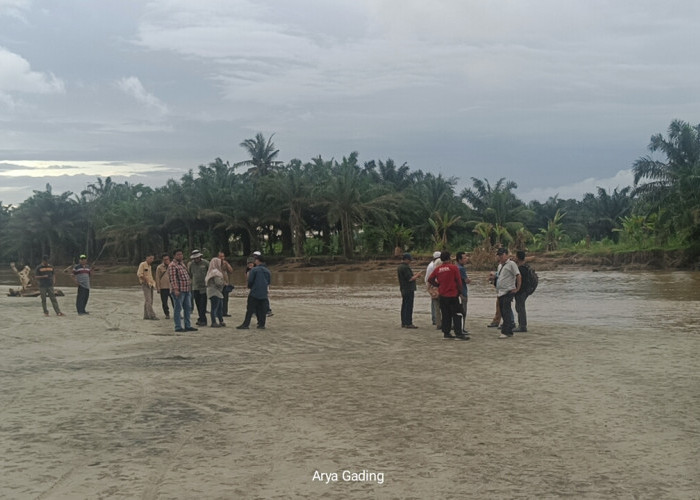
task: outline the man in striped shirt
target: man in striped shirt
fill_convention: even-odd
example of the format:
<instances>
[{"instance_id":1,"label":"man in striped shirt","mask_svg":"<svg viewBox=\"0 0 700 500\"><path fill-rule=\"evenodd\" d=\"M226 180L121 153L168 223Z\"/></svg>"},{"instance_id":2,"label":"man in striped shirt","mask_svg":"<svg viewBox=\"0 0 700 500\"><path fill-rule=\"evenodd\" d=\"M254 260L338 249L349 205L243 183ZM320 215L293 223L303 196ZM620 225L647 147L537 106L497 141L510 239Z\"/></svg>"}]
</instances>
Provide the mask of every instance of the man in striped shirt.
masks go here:
<instances>
[{"instance_id":1,"label":"man in striped shirt","mask_svg":"<svg viewBox=\"0 0 700 500\"><path fill-rule=\"evenodd\" d=\"M174 303L174 314L175 332L192 331L198 331L191 326L190 316L192 307L192 283L187 268L184 263L184 257L182 249L177 249L173 256L173 261L168 267L168 272L170 284L170 290ZM182 327L181 318L181 310L184 314L184 328Z\"/></svg>"}]
</instances>

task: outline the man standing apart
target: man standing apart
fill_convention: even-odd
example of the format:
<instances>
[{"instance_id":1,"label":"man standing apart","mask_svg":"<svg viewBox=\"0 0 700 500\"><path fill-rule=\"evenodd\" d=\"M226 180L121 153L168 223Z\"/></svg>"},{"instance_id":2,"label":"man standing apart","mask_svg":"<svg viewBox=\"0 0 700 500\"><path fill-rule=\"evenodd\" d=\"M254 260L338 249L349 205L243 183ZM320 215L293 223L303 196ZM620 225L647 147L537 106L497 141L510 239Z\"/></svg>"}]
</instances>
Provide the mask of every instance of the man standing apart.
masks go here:
<instances>
[{"instance_id":1,"label":"man standing apart","mask_svg":"<svg viewBox=\"0 0 700 500\"><path fill-rule=\"evenodd\" d=\"M175 332L192 331L198 331L191 326L192 294L192 286L190 276L184 262L183 250L177 249L173 255L173 260L168 267L168 272L170 284L170 288L174 303L174 309L173 313L175 328ZM184 317L184 330L182 327L182 323L181 312Z\"/></svg>"},{"instance_id":2,"label":"man standing apart","mask_svg":"<svg viewBox=\"0 0 700 500\"><path fill-rule=\"evenodd\" d=\"M169 307L168 300L172 301L170 294L170 287L168 271L168 267L170 264L170 256L165 252L162 256L162 262L156 267L156 276L155 280L160 295L162 307L165 317L165 319L170 319L169 312Z\"/></svg>"},{"instance_id":3,"label":"man standing apart","mask_svg":"<svg viewBox=\"0 0 700 500\"><path fill-rule=\"evenodd\" d=\"M60 310L54 291L55 280L54 267L48 263L48 256L43 256L41 264L36 268L35 273L39 286L42 307L45 316L49 316L46 300L47 295L51 301L55 313L59 316L65 316Z\"/></svg>"},{"instance_id":4,"label":"man standing apart","mask_svg":"<svg viewBox=\"0 0 700 500\"><path fill-rule=\"evenodd\" d=\"M398 267L398 278L402 297L401 314L401 324L402 328L408 328L413 329L418 328L412 322L412 318L416 286L416 279L421 275L420 271L414 274L411 269L409 264L412 259L411 253L403 253L402 262Z\"/></svg>"},{"instance_id":5,"label":"man standing apart","mask_svg":"<svg viewBox=\"0 0 700 500\"><path fill-rule=\"evenodd\" d=\"M247 277L247 286L250 290L248 300L246 318L242 324L237 327L237 329L249 329L249 322L253 312L256 314L258 324L257 329L265 329L267 313L269 305L268 298L268 291L271 280L271 274L265 263L262 255L255 255L254 260L254 267L249 270Z\"/></svg>"},{"instance_id":6,"label":"man standing apart","mask_svg":"<svg viewBox=\"0 0 700 500\"><path fill-rule=\"evenodd\" d=\"M87 258L84 254L79 256L79 263L75 265L72 272L73 278L77 285L76 307L78 315L84 315L89 314L86 310L86 306L89 298L90 290L90 282L91 270L87 262Z\"/></svg>"},{"instance_id":7,"label":"man standing apart","mask_svg":"<svg viewBox=\"0 0 700 500\"><path fill-rule=\"evenodd\" d=\"M463 323L462 330L465 335L468 335L466 328L467 309L468 297L468 289L467 285L471 283L471 280L468 276L466 266L470 262L469 255L465 252L457 252L456 256L457 266L459 270L462 281L462 288L460 296Z\"/></svg>"},{"instance_id":8,"label":"man standing apart","mask_svg":"<svg viewBox=\"0 0 700 500\"><path fill-rule=\"evenodd\" d=\"M521 276L517 265L509 257L507 248L499 248L497 252L497 257L499 264L496 276L496 285L499 307L503 321L500 338L508 338L512 337L515 324L514 316L512 308L512 301L516 293L519 291L521 283Z\"/></svg>"},{"instance_id":9,"label":"man standing apart","mask_svg":"<svg viewBox=\"0 0 700 500\"><path fill-rule=\"evenodd\" d=\"M190 257L190 261L188 267L192 282L192 291L193 299L197 309L198 315L197 326L207 326L206 312L207 306L207 294L205 277L207 273L209 265L208 261L203 259L202 253L198 250L193 250Z\"/></svg>"},{"instance_id":10,"label":"man standing apart","mask_svg":"<svg viewBox=\"0 0 700 500\"><path fill-rule=\"evenodd\" d=\"M461 307L459 301L459 297L462 290L462 281L460 276L459 269L455 265L450 263L451 254L445 251L441 253L440 259L443 263L434 270L428 280L431 285L437 286L440 294L439 300L442 317L442 330L444 339L452 339L469 340L469 336L462 334L462 322ZM450 333L451 328L454 328L455 334L453 337Z\"/></svg>"},{"instance_id":11,"label":"man standing apart","mask_svg":"<svg viewBox=\"0 0 700 500\"><path fill-rule=\"evenodd\" d=\"M143 292L145 300L144 305L144 320L158 320L152 307L153 301L153 292L156 287L156 283L151 272L151 265L154 259L154 254L146 255L146 260L141 263L137 271L137 276Z\"/></svg>"}]
</instances>

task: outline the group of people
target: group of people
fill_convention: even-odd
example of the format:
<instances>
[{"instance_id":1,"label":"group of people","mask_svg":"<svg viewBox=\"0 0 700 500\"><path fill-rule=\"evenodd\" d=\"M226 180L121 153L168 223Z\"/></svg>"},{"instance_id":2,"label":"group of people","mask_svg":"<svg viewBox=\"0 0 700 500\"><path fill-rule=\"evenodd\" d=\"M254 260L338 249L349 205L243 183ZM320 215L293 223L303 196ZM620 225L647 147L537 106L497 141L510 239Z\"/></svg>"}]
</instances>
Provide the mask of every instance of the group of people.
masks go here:
<instances>
[{"instance_id":1,"label":"group of people","mask_svg":"<svg viewBox=\"0 0 700 500\"><path fill-rule=\"evenodd\" d=\"M151 253L140 263L136 274L144 296L143 320L159 320L153 308L154 293L158 290L165 319L171 319L170 307L174 308L172 316L176 332L190 332L199 330L195 326L207 326L218 328L226 326L224 318L230 316L228 309L229 295L234 288L231 279L233 269L222 251L208 262L199 250L193 250L186 264L182 249L177 249L172 255L162 254L160 263L153 272L152 265L156 257ZM253 316L257 316L257 329L265 329L267 317L272 315L269 303L270 272L261 253L256 251L248 260L246 268L246 283L249 290L245 319L238 329L249 329ZM44 256L41 263L35 270L44 314L48 316L47 298L49 299L57 315L63 316L58 303L54 289L56 278L54 266L49 263L49 256ZM76 307L78 315L90 314L86 309L90 292L90 279L92 271L85 255L80 255L79 263L72 267L72 277L77 286ZM191 314L196 307L197 321L192 325Z\"/></svg>"},{"instance_id":2,"label":"group of people","mask_svg":"<svg viewBox=\"0 0 700 500\"><path fill-rule=\"evenodd\" d=\"M468 286L471 282L467 272L467 266L470 261L467 252L457 252L455 258L456 263L452 263L450 251L436 251L426 269L424 281L431 298L431 316L433 324L442 331L444 339L470 340L469 333L466 329L468 294ZM496 315L488 327L501 327L500 338L511 338L514 332L527 332L527 317L525 304L528 294L525 281L529 276L525 262L525 251L517 251L515 261L510 259L508 248L497 249L496 256L498 263L497 271L490 273L489 280L495 287L497 296ZM401 328L415 329L412 318L417 283L423 272L413 272L410 265L413 259L411 253L404 253L397 272L402 301L401 308ZM515 300L518 323L516 330L515 317L512 308L512 301Z\"/></svg>"},{"instance_id":3,"label":"group of people","mask_svg":"<svg viewBox=\"0 0 700 500\"><path fill-rule=\"evenodd\" d=\"M185 266L183 250L178 249L173 253L172 262L169 254L163 254L161 264L156 268L155 277L150 269L155 256L150 255L140 264L137 275L144 294L144 319L152 320L157 318L152 306L154 290L158 289L165 318L170 319L169 301L173 306L173 318L176 332L185 332L198 330L191 322L192 311L196 308L197 318L195 325L217 328L227 326L223 318L231 316L228 310L229 294L233 291L234 287L230 280L233 269L223 252L207 261L199 250L192 251L188 262ZM267 316L271 315L269 304L269 290L271 275L260 252L255 252L249 259L246 269L246 280L249 293L245 319L238 329L248 329L253 315L257 316L257 329L265 329ZM207 321L207 311L211 317Z\"/></svg>"}]
</instances>

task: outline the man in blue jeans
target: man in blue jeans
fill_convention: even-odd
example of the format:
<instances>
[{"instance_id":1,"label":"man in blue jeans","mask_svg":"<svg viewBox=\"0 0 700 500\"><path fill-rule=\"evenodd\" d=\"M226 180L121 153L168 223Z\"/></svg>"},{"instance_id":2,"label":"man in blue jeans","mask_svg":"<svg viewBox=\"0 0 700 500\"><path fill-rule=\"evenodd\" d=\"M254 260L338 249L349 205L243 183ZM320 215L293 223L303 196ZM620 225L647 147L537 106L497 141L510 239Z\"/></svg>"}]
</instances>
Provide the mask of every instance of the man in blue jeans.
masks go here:
<instances>
[{"instance_id":1,"label":"man in blue jeans","mask_svg":"<svg viewBox=\"0 0 700 500\"><path fill-rule=\"evenodd\" d=\"M168 272L170 283L170 289L174 304L174 314L175 332L192 331L197 331L197 328L192 328L190 318L192 306L192 283L187 268L183 263L184 258L183 251L178 248L173 255L174 260L168 267ZM181 310L184 314L184 329L182 328L181 317Z\"/></svg>"}]
</instances>

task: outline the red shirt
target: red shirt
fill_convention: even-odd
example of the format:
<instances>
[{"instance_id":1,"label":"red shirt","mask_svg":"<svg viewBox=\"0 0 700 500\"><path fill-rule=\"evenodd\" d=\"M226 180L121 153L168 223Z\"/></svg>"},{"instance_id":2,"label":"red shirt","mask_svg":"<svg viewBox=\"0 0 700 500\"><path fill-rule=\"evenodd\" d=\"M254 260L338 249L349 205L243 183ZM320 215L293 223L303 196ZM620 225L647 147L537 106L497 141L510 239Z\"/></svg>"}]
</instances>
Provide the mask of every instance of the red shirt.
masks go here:
<instances>
[{"instance_id":1,"label":"red shirt","mask_svg":"<svg viewBox=\"0 0 700 500\"><path fill-rule=\"evenodd\" d=\"M459 270L457 266L449 263L444 263L432 272L428 280L433 286L438 286L438 289L440 296L447 297L456 297L460 295L463 285Z\"/></svg>"}]
</instances>

